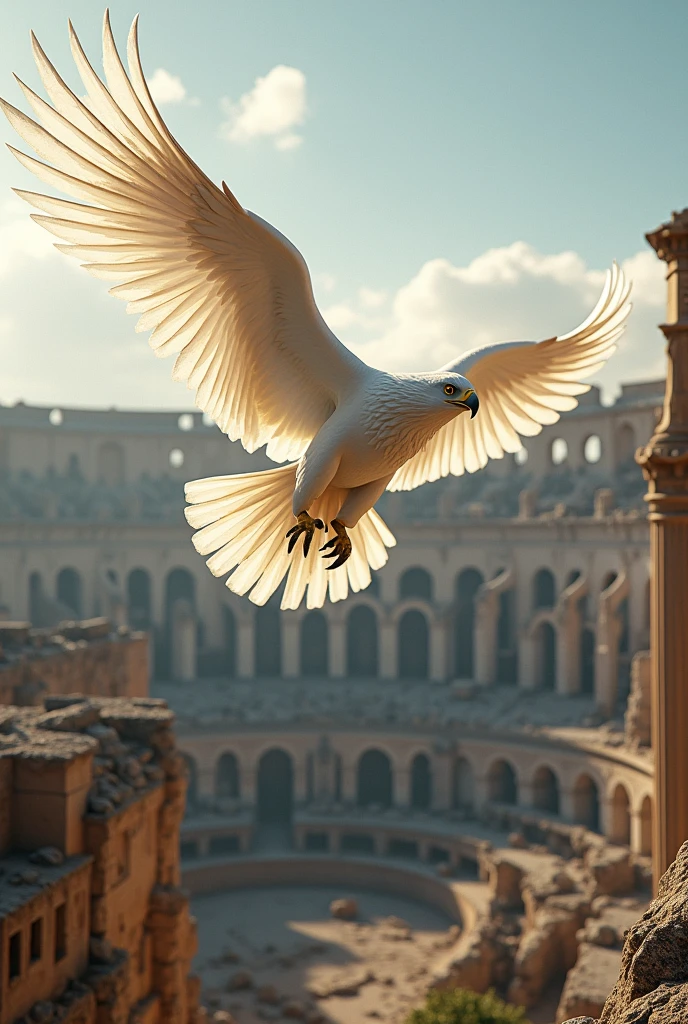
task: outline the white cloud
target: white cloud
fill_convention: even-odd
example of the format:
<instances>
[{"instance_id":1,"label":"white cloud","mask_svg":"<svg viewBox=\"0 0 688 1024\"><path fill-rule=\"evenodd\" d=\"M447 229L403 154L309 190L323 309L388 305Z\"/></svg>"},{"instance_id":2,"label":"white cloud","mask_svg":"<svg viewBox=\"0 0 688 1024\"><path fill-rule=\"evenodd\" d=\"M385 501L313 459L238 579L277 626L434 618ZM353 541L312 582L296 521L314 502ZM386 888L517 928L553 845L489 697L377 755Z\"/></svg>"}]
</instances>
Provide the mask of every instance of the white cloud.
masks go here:
<instances>
[{"instance_id":1,"label":"white cloud","mask_svg":"<svg viewBox=\"0 0 688 1024\"><path fill-rule=\"evenodd\" d=\"M587 268L581 257L571 251L545 256L523 242L488 251L461 268L444 259L429 260L392 298L390 315L372 322L365 316L366 288L359 291L359 303L339 303L322 314L359 355L374 365L407 372L438 367L475 346L501 340L537 339L569 331L585 318L596 301L604 279L604 271ZM597 378L609 391L625 380L662 376L664 369L663 339L655 327L662 317L665 292L663 269L653 254L642 250L622 264L634 284L634 308L618 351Z\"/></svg>"},{"instance_id":2,"label":"white cloud","mask_svg":"<svg viewBox=\"0 0 688 1024\"><path fill-rule=\"evenodd\" d=\"M364 308L371 309L375 309L384 305L388 297L386 291L372 289L365 287L359 288L358 297L361 304Z\"/></svg>"},{"instance_id":3,"label":"white cloud","mask_svg":"<svg viewBox=\"0 0 688 1024\"><path fill-rule=\"evenodd\" d=\"M277 149L288 150L299 147L303 137L293 130L304 123L307 111L306 100L306 77L300 69L278 64L264 76L257 78L254 87L235 103L225 97L220 103L227 117L220 127L220 136L234 143L245 143L260 137L273 137Z\"/></svg>"},{"instance_id":4,"label":"white cloud","mask_svg":"<svg viewBox=\"0 0 688 1024\"><path fill-rule=\"evenodd\" d=\"M157 68L149 81L149 87L153 100L157 105L161 105L182 103L187 97L187 91L180 77L172 74L163 68Z\"/></svg>"}]
</instances>

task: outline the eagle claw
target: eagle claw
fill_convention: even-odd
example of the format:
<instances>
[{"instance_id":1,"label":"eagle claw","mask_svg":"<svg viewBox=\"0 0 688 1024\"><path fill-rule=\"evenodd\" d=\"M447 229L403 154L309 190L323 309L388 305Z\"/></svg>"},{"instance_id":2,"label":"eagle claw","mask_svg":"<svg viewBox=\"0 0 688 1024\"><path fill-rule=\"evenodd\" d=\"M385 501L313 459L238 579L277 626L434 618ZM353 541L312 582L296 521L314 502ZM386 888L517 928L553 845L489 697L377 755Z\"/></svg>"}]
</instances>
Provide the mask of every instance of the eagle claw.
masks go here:
<instances>
[{"instance_id":1,"label":"eagle claw","mask_svg":"<svg viewBox=\"0 0 688 1024\"><path fill-rule=\"evenodd\" d=\"M294 548L297 541L301 534L305 534L303 550L304 557L307 557L312 541L315 529L323 529L324 525L323 521L318 518L312 518L307 511L301 511L297 517L297 524L287 531L286 536L289 540L288 549L288 554L290 554Z\"/></svg>"},{"instance_id":2,"label":"eagle claw","mask_svg":"<svg viewBox=\"0 0 688 1024\"><path fill-rule=\"evenodd\" d=\"M327 570L332 570L344 564L350 556L352 551L352 544L345 527L339 520L333 519L331 524L335 532L336 536L326 543L320 550L322 552L327 551L328 553L323 555L323 559L336 558L336 561L326 567ZM329 551L330 547L334 550Z\"/></svg>"}]
</instances>

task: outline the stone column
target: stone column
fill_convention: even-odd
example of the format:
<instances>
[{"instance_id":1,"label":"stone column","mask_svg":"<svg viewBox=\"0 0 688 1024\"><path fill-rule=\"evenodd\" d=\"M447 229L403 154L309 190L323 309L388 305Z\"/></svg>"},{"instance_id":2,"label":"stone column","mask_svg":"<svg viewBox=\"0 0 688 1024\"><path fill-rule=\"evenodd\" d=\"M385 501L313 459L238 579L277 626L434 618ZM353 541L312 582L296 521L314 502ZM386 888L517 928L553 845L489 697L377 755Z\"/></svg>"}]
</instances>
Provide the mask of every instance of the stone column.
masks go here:
<instances>
[{"instance_id":1,"label":"stone column","mask_svg":"<svg viewBox=\"0 0 688 1024\"><path fill-rule=\"evenodd\" d=\"M382 679L393 679L398 678L397 653L397 634L398 624L392 621L385 613L380 619L379 626L379 674Z\"/></svg>"},{"instance_id":2,"label":"stone column","mask_svg":"<svg viewBox=\"0 0 688 1024\"><path fill-rule=\"evenodd\" d=\"M239 677L248 679L255 677L254 616L252 612L248 615L238 618L237 625L237 668Z\"/></svg>"},{"instance_id":3,"label":"stone column","mask_svg":"<svg viewBox=\"0 0 688 1024\"><path fill-rule=\"evenodd\" d=\"M341 617L328 616L329 631L329 677L334 678L344 678L346 674L346 623Z\"/></svg>"},{"instance_id":4,"label":"stone column","mask_svg":"<svg viewBox=\"0 0 688 1024\"><path fill-rule=\"evenodd\" d=\"M595 693L597 705L610 717L615 713L618 697L619 641L622 627L617 615L617 611L621 603L628 595L630 587L627 573L623 570L616 578L601 594L599 600L597 623L597 634L595 652Z\"/></svg>"},{"instance_id":5,"label":"stone column","mask_svg":"<svg viewBox=\"0 0 688 1024\"><path fill-rule=\"evenodd\" d=\"M438 611L430 622L429 653L429 678L433 681L441 681L446 680L448 676L447 655L448 651L447 634L447 624L446 615Z\"/></svg>"},{"instance_id":6,"label":"stone column","mask_svg":"<svg viewBox=\"0 0 688 1024\"><path fill-rule=\"evenodd\" d=\"M282 677L287 678L298 678L300 671L299 657L300 639L300 619L292 614L287 614L282 617Z\"/></svg>"},{"instance_id":7,"label":"stone column","mask_svg":"<svg viewBox=\"0 0 688 1024\"><path fill-rule=\"evenodd\" d=\"M555 613L557 624L557 655L556 659L557 671L556 689L559 694L570 695L580 692L581 672L581 616L578 603L588 592L588 584L586 576L581 576L564 589L560 596Z\"/></svg>"},{"instance_id":8,"label":"stone column","mask_svg":"<svg viewBox=\"0 0 688 1024\"><path fill-rule=\"evenodd\" d=\"M171 674L173 679L183 681L193 681L196 677L196 653L197 625L195 613L190 603L184 599L177 599L172 609Z\"/></svg>"},{"instance_id":9,"label":"stone column","mask_svg":"<svg viewBox=\"0 0 688 1024\"><path fill-rule=\"evenodd\" d=\"M668 301L666 322L661 328L667 340L668 367L664 410L653 437L635 456L648 482L648 495L652 563L651 584L652 741L655 754L655 789L653 835L653 867L655 884L673 861L681 844L688 838L688 745L685 734L688 717L688 690L685 683L688 663L688 344L688 209L682 210L646 238L667 266Z\"/></svg>"},{"instance_id":10,"label":"stone column","mask_svg":"<svg viewBox=\"0 0 688 1024\"><path fill-rule=\"evenodd\" d=\"M485 686L494 685L497 681L498 657L498 630L500 603L499 595L513 586L514 576L512 568L508 568L493 579L483 584L477 592L475 604L474 643L475 659L475 680L478 685Z\"/></svg>"}]
</instances>

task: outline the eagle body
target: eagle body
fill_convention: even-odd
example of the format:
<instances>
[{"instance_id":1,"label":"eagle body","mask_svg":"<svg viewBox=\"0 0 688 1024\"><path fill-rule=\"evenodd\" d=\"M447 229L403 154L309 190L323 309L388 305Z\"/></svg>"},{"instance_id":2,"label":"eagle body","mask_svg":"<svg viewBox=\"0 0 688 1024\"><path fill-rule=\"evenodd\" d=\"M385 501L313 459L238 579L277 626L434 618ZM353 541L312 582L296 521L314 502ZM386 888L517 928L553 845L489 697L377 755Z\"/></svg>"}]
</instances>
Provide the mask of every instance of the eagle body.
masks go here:
<instances>
[{"instance_id":1,"label":"eagle body","mask_svg":"<svg viewBox=\"0 0 688 1024\"><path fill-rule=\"evenodd\" d=\"M59 238L58 249L80 260L88 273L111 283L110 293L125 300L157 357L174 356L173 377L195 392L195 402L225 434L251 452L263 447L277 467L263 472L209 478L186 483L186 518L195 531L192 543L231 590L263 605L282 585L282 608L320 607L326 599L337 601L370 585L372 571L384 565L395 539L373 507L384 490L408 490L442 477L477 471L490 460L520 450L523 437L533 436L573 407L590 386L582 381L600 368L612 353L630 312L629 287L617 265L608 273L599 301L588 318L572 332L536 342L503 342L473 350L431 373L395 374L372 368L339 342L317 309L306 262L293 244L262 218L244 209L224 182L217 187L171 135L151 96L139 55L137 19L127 44L127 68L119 55L106 11L103 29L103 78L95 73L70 23L71 50L83 87L71 90L32 35L33 55L49 102L19 81L34 118L1 99L8 121L37 155L9 149L39 180L68 197L16 190L34 208L33 219ZM316 531L328 529L322 553L312 541Z\"/></svg>"}]
</instances>

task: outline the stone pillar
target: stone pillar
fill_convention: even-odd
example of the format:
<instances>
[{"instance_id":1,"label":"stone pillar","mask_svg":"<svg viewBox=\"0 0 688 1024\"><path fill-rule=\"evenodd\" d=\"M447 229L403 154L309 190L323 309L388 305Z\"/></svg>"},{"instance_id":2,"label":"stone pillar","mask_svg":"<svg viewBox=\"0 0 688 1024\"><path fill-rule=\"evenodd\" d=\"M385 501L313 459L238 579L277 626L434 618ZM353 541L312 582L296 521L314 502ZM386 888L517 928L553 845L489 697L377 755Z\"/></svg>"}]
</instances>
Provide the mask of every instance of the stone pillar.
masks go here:
<instances>
[{"instance_id":1,"label":"stone pillar","mask_svg":"<svg viewBox=\"0 0 688 1024\"><path fill-rule=\"evenodd\" d=\"M393 774L393 805L398 808L403 809L410 807L411 800L410 783L410 770L406 767L395 767Z\"/></svg>"},{"instance_id":2,"label":"stone pillar","mask_svg":"<svg viewBox=\"0 0 688 1024\"><path fill-rule=\"evenodd\" d=\"M437 615L431 620L429 642L429 678L433 681L441 681L446 680L448 675L447 656L448 651L447 636L447 628L446 615Z\"/></svg>"},{"instance_id":3,"label":"stone pillar","mask_svg":"<svg viewBox=\"0 0 688 1024\"><path fill-rule=\"evenodd\" d=\"M600 594L598 610L595 656L595 694L598 707L608 716L612 716L615 711L618 698L619 644L621 625L617 616L618 607L628 595L630 587L627 573L623 570L610 585Z\"/></svg>"},{"instance_id":4,"label":"stone pillar","mask_svg":"<svg viewBox=\"0 0 688 1024\"><path fill-rule=\"evenodd\" d=\"M190 602L184 599L178 599L174 604L172 610L171 663L171 674L173 679L183 681L192 681L196 678L197 628L196 616Z\"/></svg>"},{"instance_id":5,"label":"stone pillar","mask_svg":"<svg viewBox=\"0 0 688 1024\"><path fill-rule=\"evenodd\" d=\"M498 629L500 602L499 595L513 586L513 570L509 567L493 579L483 584L477 592L475 606L474 644L475 658L475 679L477 684L483 686L494 685L497 681L498 659Z\"/></svg>"},{"instance_id":6,"label":"stone pillar","mask_svg":"<svg viewBox=\"0 0 688 1024\"><path fill-rule=\"evenodd\" d=\"M346 674L346 628L345 621L339 617L329 617L329 677L334 678L344 678Z\"/></svg>"},{"instance_id":7,"label":"stone pillar","mask_svg":"<svg viewBox=\"0 0 688 1024\"><path fill-rule=\"evenodd\" d=\"M639 651L633 657L631 664L631 688L625 718L625 737L627 745L634 748L651 746L651 656L649 651Z\"/></svg>"},{"instance_id":8,"label":"stone pillar","mask_svg":"<svg viewBox=\"0 0 688 1024\"><path fill-rule=\"evenodd\" d=\"M648 496L652 562L651 585L652 741L655 757L655 790L653 832L653 865L655 885L671 863L684 840L688 839L688 746L685 735L688 706L686 675L688 663L688 632L686 616L688 602L688 209L682 210L646 238L667 266L668 301L666 322L661 328L667 340L668 367L664 410L652 440L635 455L648 483Z\"/></svg>"},{"instance_id":9,"label":"stone pillar","mask_svg":"<svg viewBox=\"0 0 688 1024\"><path fill-rule=\"evenodd\" d=\"M249 679L255 677L254 617L252 612L245 617L238 617L237 626L237 668L239 677Z\"/></svg>"},{"instance_id":10,"label":"stone pillar","mask_svg":"<svg viewBox=\"0 0 688 1024\"><path fill-rule=\"evenodd\" d=\"M581 576L568 586L562 593L556 608L555 616L557 624L556 636L557 640L557 653L556 660L557 670L556 689L560 695L570 695L580 692L581 670L581 616L578 603L588 592L588 583L586 577Z\"/></svg>"},{"instance_id":11,"label":"stone pillar","mask_svg":"<svg viewBox=\"0 0 688 1024\"><path fill-rule=\"evenodd\" d=\"M299 656L300 620L292 614L282 616L282 677L287 678L298 678L300 671Z\"/></svg>"},{"instance_id":12,"label":"stone pillar","mask_svg":"<svg viewBox=\"0 0 688 1024\"><path fill-rule=\"evenodd\" d=\"M519 632L518 639L519 683L520 688L531 690L537 687L536 641L531 628L527 627Z\"/></svg>"},{"instance_id":13,"label":"stone pillar","mask_svg":"<svg viewBox=\"0 0 688 1024\"><path fill-rule=\"evenodd\" d=\"M379 674L382 679L398 679L397 650L397 635L398 623L393 622L385 613L379 620Z\"/></svg>"},{"instance_id":14,"label":"stone pillar","mask_svg":"<svg viewBox=\"0 0 688 1024\"><path fill-rule=\"evenodd\" d=\"M447 810L451 807L452 789L453 750L449 750L434 757L432 783L432 810L437 811Z\"/></svg>"}]
</instances>

